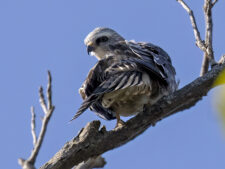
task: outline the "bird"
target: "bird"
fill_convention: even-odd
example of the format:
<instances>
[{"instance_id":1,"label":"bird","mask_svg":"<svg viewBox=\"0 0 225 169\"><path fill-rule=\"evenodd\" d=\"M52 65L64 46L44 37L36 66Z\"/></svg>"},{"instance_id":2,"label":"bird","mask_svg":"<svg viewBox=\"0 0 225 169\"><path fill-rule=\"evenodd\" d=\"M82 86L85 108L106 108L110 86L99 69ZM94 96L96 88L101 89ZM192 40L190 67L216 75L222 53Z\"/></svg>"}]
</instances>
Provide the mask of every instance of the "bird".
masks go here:
<instances>
[{"instance_id":1,"label":"bird","mask_svg":"<svg viewBox=\"0 0 225 169\"><path fill-rule=\"evenodd\" d=\"M176 72L172 64L171 58L169 56L162 48L151 43L130 41L126 40L118 33L111 28L101 27L97 27L85 37L84 43L87 48L87 53L96 57L98 61L89 72L79 91L82 98L83 102L78 110L72 120L76 119L80 115L89 108L90 110L94 112L100 117L106 120L110 120L117 119L116 126L117 127L125 125L120 116L126 116L124 117L135 115L143 111L146 105L150 106L156 103L162 97L170 94L176 90L178 85L175 78Z\"/></svg>"}]
</instances>

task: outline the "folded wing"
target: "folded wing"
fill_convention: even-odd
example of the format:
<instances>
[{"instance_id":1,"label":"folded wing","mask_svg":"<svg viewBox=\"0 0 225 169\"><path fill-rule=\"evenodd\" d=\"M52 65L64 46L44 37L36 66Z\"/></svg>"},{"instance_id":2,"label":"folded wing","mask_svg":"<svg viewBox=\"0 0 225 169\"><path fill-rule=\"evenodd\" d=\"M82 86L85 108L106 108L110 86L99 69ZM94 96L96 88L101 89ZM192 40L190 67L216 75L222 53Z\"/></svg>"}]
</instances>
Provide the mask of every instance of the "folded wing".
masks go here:
<instances>
[{"instance_id":1,"label":"folded wing","mask_svg":"<svg viewBox=\"0 0 225 169\"><path fill-rule=\"evenodd\" d=\"M115 119L115 113L110 108L102 107L102 98L105 93L109 93L115 91L120 90L143 83L142 78L143 72L147 73L151 79L156 80L162 87L167 89L169 93L175 91L177 87L177 84L175 80L175 76L176 72L172 65L170 58L166 52L157 46L149 43L138 43L127 41L128 46L133 53L133 58L132 56L122 57L116 56L111 56L101 60L94 66L89 73L87 78L83 84L80 90L81 95L84 100L81 106L72 120L76 118L82 114L85 110L89 108L95 112L99 116L103 118L108 120Z\"/></svg>"}]
</instances>

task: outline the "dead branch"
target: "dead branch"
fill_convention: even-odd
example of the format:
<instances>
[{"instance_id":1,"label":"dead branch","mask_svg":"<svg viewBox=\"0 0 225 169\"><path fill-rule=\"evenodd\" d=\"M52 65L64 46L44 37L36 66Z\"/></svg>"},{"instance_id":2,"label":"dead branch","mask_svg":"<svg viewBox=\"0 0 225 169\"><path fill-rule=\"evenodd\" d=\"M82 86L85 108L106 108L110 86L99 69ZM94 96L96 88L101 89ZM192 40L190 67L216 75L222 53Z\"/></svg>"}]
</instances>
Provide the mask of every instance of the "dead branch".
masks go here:
<instances>
[{"instance_id":1,"label":"dead branch","mask_svg":"<svg viewBox=\"0 0 225 169\"><path fill-rule=\"evenodd\" d=\"M214 58L214 54L212 44L212 32L213 28L212 15L212 10L213 5L211 0L205 0L204 6L205 24L205 44L207 48L207 52L204 53L202 65L200 75L201 75L205 74L208 70L209 64L210 63L211 67L214 63L215 64ZM217 1L214 1L214 5L216 2Z\"/></svg>"},{"instance_id":2,"label":"dead branch","mask_svg":"<svg viewBox=\"0 0 225 169\"><path fill-rule=\"evenodd\" d=\"M189 15L190 19L194 34L196 42L196 44L202 51L206 51L206 47L204 43L201 38L200 33L197 26L194 14L193 12L187 4L182 0L177 0L186 11Z\"/></svg>"},{"instance_id":3,"label":"dead branch","mask_svg":"<svg viewBox=\"0 0 225 169\"><path fill-rule=\"evenodd\" d=\"M212 14L212 9L215 4L216 4L217 0L214 0L212 3L212 0L205 0L204 6L205 24L205 41L202 41L201 38L196 22L195 17L192 10L190 8L183 0L177 0L185 10L186 10L190 17L190 19L194 33L195 38L196 42L196 45L204 52L202 64L200 74L200 76L204 75L208 70L209 65L210 63L211 67L217 64L214 59L214 55L212 43L212 33L213 29Z\"/></svg>"},{"instance_id":4,"label":"dead branch","mask_svg":"<svg viewBox=\"0 0 225 169\"><path fill-rule=\"evenodd\" d=\"M42 87L40 87L39 92L39 96L40 104L45 115L42 121L42 124L40 132L38 138L36 137L35 128L35 114L33 106L31 109L32 118L31 121L31 132L32 134L34 147L29 158L26 160L25 160L21 158L18 161L22 168L25 169L32 169L36 168L34 166L36 159L37 156L40 150L45 134L47 129L48 123L51 117L55 107L52 105L52 101L51 94L52 96L51 83L51 74L49 70L48 73L48 77L47 94L47 104L46 103L45 98ZM47 105L48 104L48 107Z\"/></svg>"},{"instance_id":5,"label":"dead branch","mask_svg":"<svg viewBox=\"0 0 225 169\"><path fill-rule=\"evenodd\" d=\"M36 130L36 119L35 121L36 115L34 111L34 107L32 105L31 110L31 117L32 115L31 120L31 132L33 139L33 146L35 146L37 141L37 138L35 130Z\"/></svg>"},{"instance_id":6,"label":"dead branch","mask_svg":"<svg viewBox=\"0 0 225 169\"><path fill-rule=\"evenodd\" d=\"M212 85L214 81L220 72L225 68L225 63L218 65L214 66L212 70L203 76L198 78L192 82L181 89L168 96L162 98L154 105L150 108L127 121L123 127L115 129L110 131L106 131L105 127L100 128L100 121L93 121L87 124L85 128L74 138L70 141L65 144L63 148L56 153L48 162L41 167L41 169L69 169L78 164L91 158L118 147L130 141L145 131L148 127L152 126L157 122L171 115L181 111L192 107L207 94L210 89L213 88Z\"/></svg>"}]
</instances>

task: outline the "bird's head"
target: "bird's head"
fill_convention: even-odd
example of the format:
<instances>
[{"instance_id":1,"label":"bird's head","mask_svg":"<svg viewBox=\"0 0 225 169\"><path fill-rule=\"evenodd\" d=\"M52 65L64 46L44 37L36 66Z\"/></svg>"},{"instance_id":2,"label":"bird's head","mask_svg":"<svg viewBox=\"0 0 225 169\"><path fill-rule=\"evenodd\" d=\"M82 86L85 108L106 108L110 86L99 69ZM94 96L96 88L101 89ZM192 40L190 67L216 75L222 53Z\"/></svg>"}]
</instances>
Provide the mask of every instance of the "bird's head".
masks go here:
<instances>
[{"instance_id":1,"label":"bird's head","mask_svg":"<svg viewBox=\"0 0 225 169\"><path fill-rule=\"evenodd\" d=\"M93 31L88 34L84 41L85 45L87 46L87 50L88 54L94 55L99 60L104 58L112 54L112 49L109 47L116 43L120 41L124 41L124 38L118 34L118 33L113 30L109 28L98 27L100 28L95 28Z\"/></svg>"}]
</instances>

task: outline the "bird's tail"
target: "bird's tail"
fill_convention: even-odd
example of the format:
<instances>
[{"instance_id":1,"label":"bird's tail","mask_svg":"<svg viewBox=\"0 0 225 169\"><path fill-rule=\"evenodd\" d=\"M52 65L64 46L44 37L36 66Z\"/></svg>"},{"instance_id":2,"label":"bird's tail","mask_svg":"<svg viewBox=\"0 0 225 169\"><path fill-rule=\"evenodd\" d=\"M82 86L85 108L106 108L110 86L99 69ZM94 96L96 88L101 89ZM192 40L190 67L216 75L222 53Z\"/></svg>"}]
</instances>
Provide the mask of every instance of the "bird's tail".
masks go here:
<instances>
[{"instance_id":1,"label":"bird's tail","mask_svg":"<svg viewBox=\"0 0 225 169\"><path fill-rule=\"evenodd\" d=\"M78 111L77 111L75 115L70 121L70 122L76 119L77 118L87 109L96 101L97 97L96 95L92 95L90 96L84 100L81 106Z\"/></svg>"}]
</instances>

